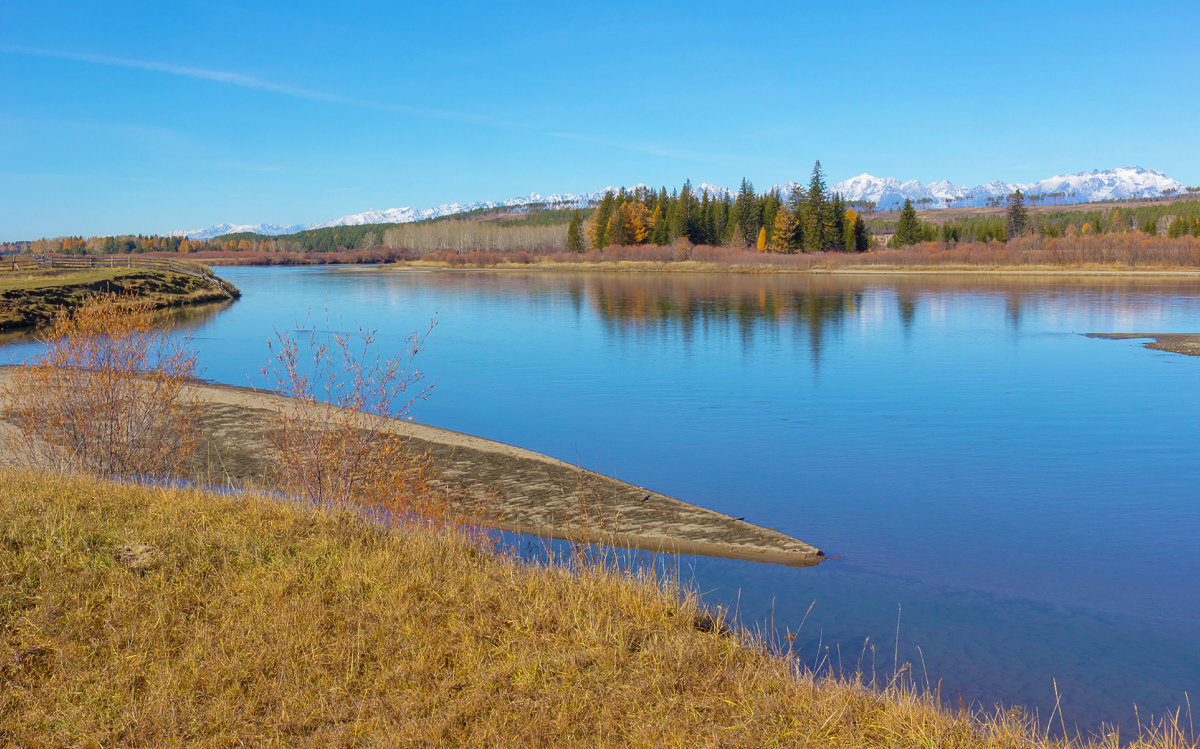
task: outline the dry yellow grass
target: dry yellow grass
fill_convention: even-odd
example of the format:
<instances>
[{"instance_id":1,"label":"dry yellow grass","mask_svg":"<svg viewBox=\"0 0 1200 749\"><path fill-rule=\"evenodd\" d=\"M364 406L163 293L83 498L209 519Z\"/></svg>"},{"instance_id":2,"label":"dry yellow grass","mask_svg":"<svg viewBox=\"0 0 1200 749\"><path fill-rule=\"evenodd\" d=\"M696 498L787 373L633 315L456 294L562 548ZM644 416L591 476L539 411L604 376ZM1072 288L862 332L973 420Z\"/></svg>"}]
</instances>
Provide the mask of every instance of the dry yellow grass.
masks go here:
<instances>
[{"instance_id":1,"label":"dry yellow grass","mask_svg":"<svg viewBox=\"0 0 1200 749\"><path fill-rule=\"evenodd\" d=\"M0 472L0 744L24 746L335 746L378 745L593 746L1054 747L1015 717L983 718L951 714L904 687L878 692L800 672L741 638L696 630L696 600L663 590L655 580L595 568L573 573L557 567L532 567L481 549L460 535L414 526L385 530L349 513L314 511L276 500L119 485L98 480ZM1178 735L1147 744L1179 747Z\"/></svg>"}]
</instances>

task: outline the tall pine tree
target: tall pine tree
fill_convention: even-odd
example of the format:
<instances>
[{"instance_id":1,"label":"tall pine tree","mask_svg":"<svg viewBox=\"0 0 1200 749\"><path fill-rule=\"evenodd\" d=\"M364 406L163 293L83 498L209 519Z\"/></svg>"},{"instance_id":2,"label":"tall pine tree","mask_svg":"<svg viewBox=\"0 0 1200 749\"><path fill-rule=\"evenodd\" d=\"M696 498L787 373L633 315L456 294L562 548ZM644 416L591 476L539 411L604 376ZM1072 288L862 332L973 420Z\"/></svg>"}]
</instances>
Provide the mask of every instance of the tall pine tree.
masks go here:
<instances>
[{"instance_id":1,"label":"tall pine tree","mask_svg":"<svg viewBox=\"0 0 1200 749\"><path fill-rule=\"evenodd\" d=\"M591 225L591 248L596 249L602 249L608 244L607 231L615 206L615 196L610 189L605 194L598 206Z\"/></svg>"},{"instance_id":2,"label":"tall pine tree","mask_svg":"<svg viewBox=\"0 0 1200 749\"><path fill-rule=\"evenodd\" d=\"M867 229L866 224L861 215L856 215L853 222L853 243L852 247L847 247L855 252L866 252L870 246L870 235Z\"/></svg>"},{"instance_id":3,"label":"tall pine tree","mask_svg":"<svg viewBox=\"0 0 1200 749\"><path fill-rule=\"evenodd\" d=\"M582 231L582 216L581 212L577 210L572 212L570 221L567 230L567 237L566 248L568 252L578 253L582 253L584 249L584 239Z\"/></svg>"},{"instance_id":4,"label":"tall pine tree","mask_svg":"<svg viewBox=\"0 0 1200 749\"><path fill-rule=\"evenodd\" d=\"M803 248L804 252L817 252L823 249L825 242L825 228L824 223L826 202L824 177L819 160L814 165L802 212Z\"/></svg>"},{"instance_id":5,"label":"tall pine tree","mask_svg":"<svg viewBox=\"0 0 1200 749\"><path fill-rule=\"evenodd\" d=\"M839 193L835 193L827 208L825 247L826 250L840 252L845 250L847 246L845 240L845 205Z\"/></svg>"},{"instance_id":6,"label":"tall pine tree","mask_svg":"<svg viewBox=\"0 0 1200 749\"><path fill-rule=\"evenodd\" d=\"M778 189L776 189L767 194L762 201L761 210L761 225L766 229L768 244L769 246L775 223L776 216L781 206L781 202Z\"/></svg>"},{"instance_id":7,"label":"tall pine tree","mask_svg":"<svg viewBox=\"0 0 1200 749\"><path fill-rule=\"evenodd\" d=\"M911 199L906 198L905 202L900 214L895 233L892 240L893 246L900 247L915 244L921 240L922 231L921 226Z\"/></svg>"},{"instance_id":8,"label":"tall pine tree","mask_svg":"<svg viewBox=\"0 0 1200 749\"><path fill-rule=\"evenodd\" d=\"M1029 221L1028 214L1023 193L1018 189L1008 197L1008 208L1006 213L1005 230L1009 239L1014 238L1027 233Z\"/></svg>"},{"instance_id":9,"label":"tall pine tree","mask_svg":"<svg viewBox=\"0 0 1200 749\"><path fill-rule=\"evenodd\" d=\"M694 200L690 180L687 180L680 192L672 219L671 233L673 237L677 238L681 237L691 240L694 229L694 209L693 204Z\"/></svg>"},{"instance_id":10,"label":"tall pine tree","mask_svg":"<svg viewBox=\"0 0 1200 749\"><path fill-rule=\"evenodd\" d=\"M736 226L734 238L736 244L746 247L755 246L758 230L756 203L756 196L751 182L743 177L737 197L734 203L732 219Z\"/></svg>"}]
</instances>

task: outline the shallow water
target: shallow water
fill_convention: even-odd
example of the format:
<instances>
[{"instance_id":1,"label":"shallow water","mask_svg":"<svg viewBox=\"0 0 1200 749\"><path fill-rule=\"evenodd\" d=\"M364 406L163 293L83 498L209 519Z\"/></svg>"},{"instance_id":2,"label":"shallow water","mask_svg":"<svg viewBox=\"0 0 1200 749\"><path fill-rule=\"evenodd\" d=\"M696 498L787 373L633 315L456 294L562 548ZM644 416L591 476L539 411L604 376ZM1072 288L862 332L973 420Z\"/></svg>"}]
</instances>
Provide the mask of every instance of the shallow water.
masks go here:
<instances>
[{"instance_id":1,"label":"shallow water","mask_svg":"<svg viewBox=\"0 0 1200 749\"><path fill-rule=\"evenodd\" d=\"M919 682L939 683L947 701L1022 704L1050 717L1056 680L1067 722L1087 730L1103 719L1132 726L1135 702L1142 716L1185 704L1185 693L1200 694L1200 538L1199 358L1146 350L1138 342L1087 339L1086 332L1200 332L1200 287L1193 283L873 276L851 277L383 272L373 269L220 269L245 294L240 302L187 320L207 378L232 384L266 384L259 373L273 329L373 327L393 350L436 313L439 322L419 363L437 387L412 413L420 421L526 447L788 533L823 548L832 559L816 568L800 569L704 558L683 558L680 569L711 601L735 607L742 621L781 633L802 627L793 645L809 662L837 665L891 674L894 659L912 663ZM19 357L29 346L16 342L0 356Z\"/></svg>"}]
</instances>

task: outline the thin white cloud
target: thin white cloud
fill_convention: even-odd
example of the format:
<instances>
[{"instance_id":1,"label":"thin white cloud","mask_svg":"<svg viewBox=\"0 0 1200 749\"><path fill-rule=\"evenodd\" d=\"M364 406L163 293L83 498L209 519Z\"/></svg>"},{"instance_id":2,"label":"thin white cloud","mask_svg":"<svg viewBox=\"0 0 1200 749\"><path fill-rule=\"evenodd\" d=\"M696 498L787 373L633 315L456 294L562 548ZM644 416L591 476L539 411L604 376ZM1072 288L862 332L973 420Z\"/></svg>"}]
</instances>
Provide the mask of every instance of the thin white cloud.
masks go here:
<instances>
[{"instance_id":1,"label":"thin white cloud","mask_svg":"<svg viewBox=\"0 0 1200 749\"><path fill-rule=\"evenodd\" d=\"M219 83L301 99L377 110L419 117L477 124L499 129L530 130L530 126L485 115L433 108L415 107L352 97L282 84L240 73L144 60L0 44L0 54L7 54L49 58L150 71ZM638 144L564 132L550 132L552 137L587 143L674 159L714 163L730 161L729 157L716 154L702 155L684 151L679 151L652 144Z\"/></svg>"},{"instance_id":2,"label":"thin white cloud","mask_svg":"<svg viewBox=\"0 0 1200 749\"><path fill-rule=\"evenodd\" d=\"M684 151L679 151L662 147L655 144L637 144L578 134L561 132L551 132L551 136L558 138L599 145L607 147L638 152L658 156L676 159L709 162L726 161L726 157L719 155L701 155Z\"/></svg>"},{"instance_id":3,"label":"thin white cloud","mask_svg":"<svg viewBox=\"0 0 1200 749\"><path fill-rule=\"evenodd\" d=\"M151 71L268 92L296 98L379 110L421 117L473 123L511 129L525 129L522 125L485 115L432 108L415 107L357 98L281 84L240 73L134 59L6 45L0 45L0 53L50 58Z\"/></svg>"}]
</instances>

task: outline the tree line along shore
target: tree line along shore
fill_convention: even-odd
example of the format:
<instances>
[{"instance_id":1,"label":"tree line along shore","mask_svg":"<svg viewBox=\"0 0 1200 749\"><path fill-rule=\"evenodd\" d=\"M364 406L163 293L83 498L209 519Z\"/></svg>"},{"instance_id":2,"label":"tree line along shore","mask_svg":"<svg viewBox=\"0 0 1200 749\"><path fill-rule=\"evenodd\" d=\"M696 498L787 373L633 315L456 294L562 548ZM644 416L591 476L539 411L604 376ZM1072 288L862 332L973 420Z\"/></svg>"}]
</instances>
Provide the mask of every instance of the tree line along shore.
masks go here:
<instances>
[{"instance_id":1,"label":"tree line along shore","mask_svg":"<svg viewBox=\"0 0 1200 749\"><path fill-rule=\"evenodd\" d=\"M120 255L150 253L252 263L318 261L412 259L417 256L487 253L517 257L577 256L587 261L600 253L613 256L615 248L661 262L689 258L691 248L704 247L709 256L758 256L762 265L779 262L777 255L806 255L835 264L928 264L947 252L963 256L992 255L997 263L1018 262L1003 246L1017 241L1023 251L1067 245L1080 262L1109 262L1102 249L1115 243L1125 248L1129 264L1163 264L1165 257L1200 249L1200 201L1186 197L1066 206L1031 206L1018 190L995 207L922 210L910 201L899 211L877 211L872 203L848 201L829 193L818 161L806 187L797 184L786 196L776 188L759 194L747 179L736 194L694 188L689 181L675 190L645 188L611 191L593 204L582 208L543 204L487 209L411 223L328 227L279 236L238 233L202 240L160 235L74 236L0 243L0 254ZM919 249L905 256L887 256L888 249ZM860 254L871 259L844 258Z\"/></svg>"}]
</instances>

